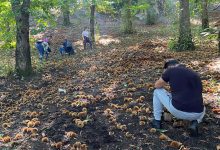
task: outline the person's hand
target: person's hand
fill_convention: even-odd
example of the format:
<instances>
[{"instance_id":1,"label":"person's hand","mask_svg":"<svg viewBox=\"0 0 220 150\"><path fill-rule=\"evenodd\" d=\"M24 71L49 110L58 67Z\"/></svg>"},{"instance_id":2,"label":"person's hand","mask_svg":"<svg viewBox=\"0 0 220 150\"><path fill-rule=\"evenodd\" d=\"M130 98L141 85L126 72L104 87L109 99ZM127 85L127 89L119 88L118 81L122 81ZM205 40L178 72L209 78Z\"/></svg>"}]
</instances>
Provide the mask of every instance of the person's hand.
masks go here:
<instances>
[{"instance_id":1,"label":"person's hand","mask_svg":"<svg viewBox=\"0 0 220 150\"><path fill-rule=\"evenodd\" d=\"M155 88L163 88L167 83L161 78L155 82Z\"/></svg>"},{"instance_id":2,"label":"person's hand","mask_svg":"<svg viewBox=\"0 0 220 150\"><path fill-rule=\"evenodd\" d=\"M163 72L164 73L167 69L164 69Z\"/></svg>"}]
</instances>

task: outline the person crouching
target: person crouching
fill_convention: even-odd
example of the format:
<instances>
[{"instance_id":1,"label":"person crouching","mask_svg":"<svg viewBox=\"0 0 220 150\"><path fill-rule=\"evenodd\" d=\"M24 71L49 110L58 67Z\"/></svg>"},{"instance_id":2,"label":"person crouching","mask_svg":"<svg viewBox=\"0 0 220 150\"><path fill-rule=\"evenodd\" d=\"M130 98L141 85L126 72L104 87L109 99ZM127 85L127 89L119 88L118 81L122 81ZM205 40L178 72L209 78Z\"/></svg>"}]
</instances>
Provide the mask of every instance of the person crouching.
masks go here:
<instances>
[{"instance_id":1,"label":"person crouching","mask_svg":"<svg viewBox=\"0 0 220 150\"><path fill-rule=\"evenodd\" d=\"M152 127L159 129L161 128L161 118L163 110L163 106L175 117L179 119L187 120L191 121L191 125L188 127L191 136L198 136L198 125L202 120L205 114L205 108L203 103L202 92L202 83L200 78L198 74L192 70L187 68L174 59L170 59L165 62L164 67L164 71L160 79L155 82L155 88L153 95L153 111L154 119L152 122ZM171 94L163 88L168 82L171 90Z\"/></svg>"}]
</instances>

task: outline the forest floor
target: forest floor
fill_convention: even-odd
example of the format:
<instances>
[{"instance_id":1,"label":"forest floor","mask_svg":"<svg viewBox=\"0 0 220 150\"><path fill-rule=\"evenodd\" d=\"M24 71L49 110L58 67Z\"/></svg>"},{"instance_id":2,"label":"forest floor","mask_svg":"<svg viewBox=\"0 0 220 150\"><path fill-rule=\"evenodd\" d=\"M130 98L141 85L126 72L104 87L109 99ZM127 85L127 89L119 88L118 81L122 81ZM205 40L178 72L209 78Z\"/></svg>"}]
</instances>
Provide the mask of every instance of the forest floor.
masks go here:
<instances>
[{"instance_id":1,"label":"forest floor","mask_svg":"<svg viewBox=\"0 0 220 150\"><path fill-rule=\"evenodd\" d=\"M189 150L214 150L220 147L220 118L219 114L220 104L220 62L216 42L204 39L197 44L197 50L192 52L182 52L176 53L168 50L167 26L163 25L147 26L139 25L137 33L130 35L124 35L119 33L118 25L118 21L111 21L107 20L100 22L100 36L95 49L83 51L82 47L81 32L83 27L79 26L83 22L77 22L68 28L59 28L48 32L53 35L52 44L52 52L48 61L45 62L41 72L29 78L21 79L13 77L0 79L0 105L1 109L0 116L1 121L0 132L0 149L33 150L65 149L69 150L75 146L82 150L86 147L90 150L162 150L176 149ZM200 136L195 138L189 136L187 129L188 122L173 118L169 121L163 121L163 128L166 130L156 131L151 129L150 122L152 118L152 95L154 83L161 75L164 60L169 58L175 58L201 74L204 90L204 100L207 110L204 120L200 125ZM65 36L73 40L77 53L74 55L60 57L57 46L61 43ZM161 29L166 31L161 33Z\"/></svg>"}]
</instances>

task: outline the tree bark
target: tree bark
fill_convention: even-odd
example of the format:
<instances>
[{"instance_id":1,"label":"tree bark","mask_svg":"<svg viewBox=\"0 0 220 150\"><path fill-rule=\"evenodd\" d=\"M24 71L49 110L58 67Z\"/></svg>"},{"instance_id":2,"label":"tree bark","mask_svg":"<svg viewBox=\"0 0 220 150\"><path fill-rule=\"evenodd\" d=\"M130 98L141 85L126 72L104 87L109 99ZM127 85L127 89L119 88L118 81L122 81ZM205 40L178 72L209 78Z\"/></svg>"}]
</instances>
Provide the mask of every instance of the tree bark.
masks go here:
<instances>
[{"instance_id":1,"label":"tree bark","mask_svg":"<svg viewBox=\"0 0 220 150\"><path fill-rule=\"evenodd\" d=\"M161 17L165 15L164 10L164 8L165 0L157 0L157 4L159 12L159 16Z\"/></svg>"},{"instance_id":2,"label":"tree bark","mask_svg":"<svg viewBox=\"0 0 220 150\"><path fill-rule=\"evenodd\" d=\"M10 3L12 3L12 8L15 15L16 25L16 47L15 56L16 62L15 66L16 72L20 75L30 75L32 71L31 60L30 50L29 37L29 16L30 0L14 0Z\"/></svg>"},{"instance_id":3,"label":"tree bark","mask_svg":"<svg viewBox=\"0 0 220 150\"><path fill-rule=\"evenodd\" d=\"M62 10L63 12L63 25L65 26L69 26L71 24L70 21L70 13L68 0L64 0L64 5Z\"/></svg>"},{"instance_id":4,"label":"tree bark","mask_svg":"<svg viewBox=\"0 0 220 150\"><path fill-rule=\"evenodd\" d=\"M131 0L126 0L124 4L124 14L123 19L124 25L123 29L124 33L130 34L133 33L132 20L131 12L130 8L131 4Z\"/></svg>"},{"instance_id":5,"label":"tree bark","mask_svg":"<svg viewBox=\"0 0 220 150\"><path fill-rule=\"evenodd\" d=\"M90 12L91 10L90 15L90 30L91 36L93 47L95 47L95 4L92 4L90 7Z\"/></svg>"},{"instance_id":6,"label":"tree bark","mask_svg":"<svg viewBox=\"0 0 220 150\"><path fill-rule=\"evenodd\" d=\"M151 25L156 24L157 18L156 11L154 7L154 4L150 4L150 8L147 9L147 18L146 23L147 25Z\"/></svg>"},{"instance_id":7,"label":"tree bark","mask_svg":"<svg viewBox=\"0 0 220 150\"><path fill-rule=\"evenodd\" d=\"M220 29L218 32L218 44L219 54L220 56Z\"/></svg>"},{"instance_id":8,"label":"tree bark","mask_svg":"<svg viewBox=\"0 0 220 150\"><path fill-rule=\"evenodd\" d=\"M189 4L189 0L180 0L180 20L179 33L179 37L177 49L179 51L190 50L194 50L195 48L194 43L192 41L192 37L190 23L190 17Z\"/></svg>"},{"instance_id":9,"label":"tree bark","mask_svg":"<svg viewBox=\"0 0 220 150\"><path fill-rule=\"evenodd\" d=\"M202 29L206 29L209 28L209 21L208 16L207 3L208 3L207 0L203 0L201 1L202 5Z\"/></svg>"}]
</instances>

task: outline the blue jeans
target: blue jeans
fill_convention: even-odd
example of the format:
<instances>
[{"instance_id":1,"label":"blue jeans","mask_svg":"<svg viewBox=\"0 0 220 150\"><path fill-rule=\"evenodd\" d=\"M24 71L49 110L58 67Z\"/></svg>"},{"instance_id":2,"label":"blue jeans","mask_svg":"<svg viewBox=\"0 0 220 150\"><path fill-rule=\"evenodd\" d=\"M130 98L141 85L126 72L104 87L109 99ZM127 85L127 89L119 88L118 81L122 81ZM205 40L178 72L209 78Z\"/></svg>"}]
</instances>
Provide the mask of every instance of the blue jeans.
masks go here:
<instances>
[{"instance_id":1,"label":"blue jeans","mask_svg":"<svg viewBox=\"0 0 220 150\"><path fill-rule=\"evenodd\" d=\"M47 61L49 54L46 50L46 52L42 51L39 51L39 55L40 61L41 63L43 61L44 53Z\"/></svg>"},{"instance_id":2,"label":"blue jeans","mask_svg":"<svg viewBox=\"0 0 220 150\"><path fill-rule=\"evenodd\" d=\"M39 50L39 56L41 62L43 60L44 52L43 50Z\"/></svg>"},{"instance_id":3,"label":"blue jeans","mask_svg":"<svg viewBox=\"0 0 220 150\"><path fill-rule=\"evenodd\" d=\"M153 95L153 110L154 118L157 120L161 120L161 118L163 110L163 106L174 116L179 119L187 120L192 121L192 120L196 120L200 123L202 120L205 114L205 106L203 112L199 113L195 113L185 112L178 110L172 105L172 98L170 93L165 90L166 89L160 88L162 89L155 89Z\"/></svg>"}]
</instances>

